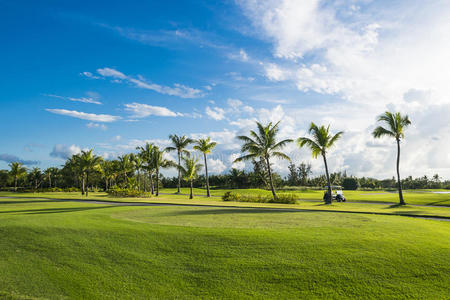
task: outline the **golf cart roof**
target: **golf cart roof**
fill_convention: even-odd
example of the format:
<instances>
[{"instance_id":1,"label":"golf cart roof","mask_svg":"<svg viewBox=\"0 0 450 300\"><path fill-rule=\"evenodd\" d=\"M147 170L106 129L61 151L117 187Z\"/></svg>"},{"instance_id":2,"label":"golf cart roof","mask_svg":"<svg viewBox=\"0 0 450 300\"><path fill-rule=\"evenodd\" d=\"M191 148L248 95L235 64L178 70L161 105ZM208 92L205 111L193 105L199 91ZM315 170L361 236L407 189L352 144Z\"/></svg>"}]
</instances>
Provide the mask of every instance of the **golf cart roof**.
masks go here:
<instances>
[{"instance_id":1,"label":"golf cart roof","mask_svg":"<svg viewBox=\"0 0 450 300\"><path fill-rule=\"evenodd\" d=\"M333 185L332 184L331 189L342 189L342 186ZM328 189L328 186L325 186L324 189Z\"/></svg>"}]
</instances>

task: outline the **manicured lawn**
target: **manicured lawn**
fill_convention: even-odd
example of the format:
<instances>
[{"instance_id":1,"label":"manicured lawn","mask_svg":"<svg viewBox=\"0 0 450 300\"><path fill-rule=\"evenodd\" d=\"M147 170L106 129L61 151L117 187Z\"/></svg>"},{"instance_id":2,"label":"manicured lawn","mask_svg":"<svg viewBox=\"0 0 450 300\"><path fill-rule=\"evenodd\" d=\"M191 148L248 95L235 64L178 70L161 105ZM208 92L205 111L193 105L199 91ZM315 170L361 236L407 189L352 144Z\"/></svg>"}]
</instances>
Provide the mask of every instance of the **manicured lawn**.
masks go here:
<instances>
[{"instance_id":1,"label":"manicured lawn","mask_svg":"<svg viewBox=\"0 0 450 300\"><path fill-rule=\"evenodd\" d=\"M252 203L242 202L223 202L220 197L214 197L208 198L198 196L191 200L187 195L162 194L158 197L144 198L114 198L108 197L106 193L99 192L97 193L90 193L88 198L82 197L80 193L26 193L22 194L8 193L0 193L0 197L4 196L25 198L26 197L41 197L47 199L72 199L95 200L118 202L132 202L155 203L193 205L205 205L237 207L254 207L273 208L294 209L324 211L356 212L365 213L390 214L395 214L421 216L430 216L450 218L450 208L446 206L416 206L410 205L402 206L387 204L382 201L378 203L372 203L365 201L360 201L363 203L354 203L350 202L340 203L335 202L331 205L323 205L322 202L299 201L295 204ZM0 203L8 203L10 199L0 199Z\"/></svg>"},{"instance_id":2,"label":"manicured lawn","mask_svg":"<svg viewBox=\"0 0 450 300\"><path fill-rule=\"evenodd\" d=\"M129 207L29 199L1 199L0 212L0 298L12 295L58 299L63 298L103 299L107 298L128 299L253 298L290 299L294 298L359 299L381 298L386 299L412 298L431 299L448 299L450 282L450 222L394 216L383 216L321 212L283 212L258 209L206 207Z\"/></svg>"}]
</instances>

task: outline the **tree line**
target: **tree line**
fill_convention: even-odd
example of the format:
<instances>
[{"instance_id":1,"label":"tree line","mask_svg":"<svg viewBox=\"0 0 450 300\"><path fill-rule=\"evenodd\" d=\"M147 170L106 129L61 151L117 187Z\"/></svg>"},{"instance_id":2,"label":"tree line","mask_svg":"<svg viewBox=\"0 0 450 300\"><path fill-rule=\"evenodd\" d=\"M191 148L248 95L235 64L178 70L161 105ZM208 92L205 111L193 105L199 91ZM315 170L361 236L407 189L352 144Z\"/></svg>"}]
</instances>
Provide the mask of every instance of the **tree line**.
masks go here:
<instances>
[{"instance_id":1,"label":"tree line","mask_svg":"<svg viewBox=\"0 0 450 300\"><path fill-rule=\"evenodd\" d=\"M371 189L398 189L400 204L405 204L402 193L402 186L409 189L426 188L449 188L449 181L442 181L436 173L432 178L424 177L414 179L410 177L401 180L399 168L400 162L400 145L404 135L404 129L411 124L409 118L398 113L386 112L378 117L378 121L384 125L376 127L372 134L376 138L387 136L394 138L397 146L396 178L381 180L370 178L349 176L345 173L337 172L330 173L327 158L328 150L334 146L344 133L342 131L332 134L329 126L321 126L311 123L309 129L309 136L297 138L296 143L301 148L306 147L311 150L313 158L322 157L325 174L312 178L311 165L303 162L297 165L281 150L288 144L295 141L291 139L277 140L280 122L264 124L256 122L256 130L251 130L249 135L236 137L242 142L241 155L234 162L250 161L254 168L250 171L231 169L228 174L208 175L207 157L218 144L209 138L194 140L185 136L170 135L169 138L172 145L163 149L151 143L136 148L137 152L122 155L114 160L106 160L94 154L92 150L84 150L68 159L61 168L52 167L43 171L38 168L27 169L19 162L10 162L10 171L0 170L0 187L13 186L15 191L26 188L33 190L43 189L58 190L80 190L82 194L88 196L89 191L102 189L107 191L119 187L125 189L148 192L158 197L160 187L176 187L179 194L182 186L190 187L190 198L193 198L193 187L205 187L209 198L210 194L210 185L216 188L268 188L276 199L276 189L285 186L326 187L328 196L325 201L331 203L332 185L338 185L348 189L366 188ZM288 177L283 178L273 170L273 158L290 161ZM176 168L177 177L167 178L161 175L161 169ZM175 152L177 161L166 160L164 152ZM192 145L200 157L187 148Z\"/></svg>"}]
</instances>

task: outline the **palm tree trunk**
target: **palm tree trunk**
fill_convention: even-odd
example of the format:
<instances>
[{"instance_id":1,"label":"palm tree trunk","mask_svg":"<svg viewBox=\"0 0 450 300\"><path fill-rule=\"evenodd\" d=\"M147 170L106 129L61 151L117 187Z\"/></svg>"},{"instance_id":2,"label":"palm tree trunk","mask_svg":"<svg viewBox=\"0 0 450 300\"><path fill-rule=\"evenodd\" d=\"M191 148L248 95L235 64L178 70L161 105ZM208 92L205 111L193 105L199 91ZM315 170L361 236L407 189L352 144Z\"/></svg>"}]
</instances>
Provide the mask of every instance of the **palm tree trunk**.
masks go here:
<instances>
[{"instance_id":1,"label":"palm tree trunk","mask_svg":"<svg viewBox=\"0 0 450 300\"><path fill-rule=\"evenodd\" d=\"M82 185L81 190L83 196L85 193L85 180L83 174L82 176Z\"/></svg>"},{"instance_id":2,"label":"palm tree trunk","mask_svg":"<svg viewBox=\"0 0 450 300\"><path fill-rule=\"evenodd\" d=\"M153 177L153 176L152 172L151 174L150 172L150 181L151 193L153 196L154 192Z\"/></svg>"},{"instance_id":3,"label":"palm tree trunk","mask_svg":"<svg viewBox=\"0 0 450 300\"><path fill-rule=\"evenodd\" d=\"M89 175L87 171L86 176L86 188L87 186L86 191L86 197L88 197L89 183Z\"/></svg>"},{"instance_id":4,"label":"palm tree trunk","mask_svg":"<svg viewBox=\"0 0 450 300\"><path fill-rule=\"evenodd\" d=\"M273 184L272 174L270 164L269 159L270 158L266 157L267 168L269 177L269 181L271 190L273 195L274 201L277 198Z\"/></svg>"},{"instance_id":5,"label":"palm tree trunk","mask_svg":"<svg viewBox=\"0 0 450 300\"><path fill-rule=\"evenodd\" d=\"M138 180L138 191L140 191L140 171L138 168L137 172Z\"/></svg>"},{"instance_id":6,"label":"palm tree trunk","mask_svg":"<svg viewBox=\"0 0 450 300\"><path fill-rule=\"evenodd\" d=\"M406 204L403 198L401 182L399 167L400 163L400 141L401 140L397 139L397 151L398 149L397 156L397 162L396 166L398 183L398 191L399 195L400 205L404 205Z\"/></svg>"},{"instance_id":7,"label":"palm tree trunk","mask_svg":"<svg viewBox=\"0 0 450 300\"><path fill-rule=\"evenodd\" d=\"M181 175L180 171L181 165L181 153L182 152L178 151L178 180L177 193L180 193L181 179Z\"/></svg>"},{"instance_id":8,"label":"palm tree trunk","mask_svg":"<svg viewBox=\"0 0 450 300\"><path fill-rule=\"evenodd\" d=\"M190 182L190 198L188 199L193 199L193 180L191 177Z\"/></svg>"},{"instance_id":9,"label":"palm tree trunk","mask_svg":"<svg viewBox=\"0 0 450 300\"><path fill-rule=\"evenodd\" d=\"M15 174L14 179L14 191L17 192L17 177Z\"/></svg>"},{"instance_id":10,"label":"palm tree trunk","mask_svg":"<svg viewBox=\"0 0 450 300\"><path fill-rule=\"evenodd\" d=\"M206 179L207 195L207 197L210 197L209 179L208 173L207 160L205 152L204 154L205 169Z\"/></svg>"},{"instance_id":11,"label":"palm tree trunk","mask_svg":"<svg viewBox=\"0 0 450 300\"><path fill-rule=\"evenodd\" d=\"M157 167L156 170L156 196L159 196L159 167Z\"/></svg>"},{"instance_id":12,"label":"palm tree trunk","mask_svg":"<svg viewBox=\"0 0 450 300\"><path fill-rule=\"evenodd\" d=\"M326 205L327 204L331 204L332 202L332 194L331 183L329 174L328 169L326 157L324 153L321 155L323 156L325 168L327 181L328 187L328 199L325 200Z\"/></svg>"},{"instance_id":13,"label":"palm tree trunk","mask_svg":"<svg viewBox=\"0 0 450 300\"><path fill-rule=\"evenodd\" d=\"M49 172L48 176L49 184L49 188L53 187L51 185L51 175Z\"/></svg>"}]
</instances>

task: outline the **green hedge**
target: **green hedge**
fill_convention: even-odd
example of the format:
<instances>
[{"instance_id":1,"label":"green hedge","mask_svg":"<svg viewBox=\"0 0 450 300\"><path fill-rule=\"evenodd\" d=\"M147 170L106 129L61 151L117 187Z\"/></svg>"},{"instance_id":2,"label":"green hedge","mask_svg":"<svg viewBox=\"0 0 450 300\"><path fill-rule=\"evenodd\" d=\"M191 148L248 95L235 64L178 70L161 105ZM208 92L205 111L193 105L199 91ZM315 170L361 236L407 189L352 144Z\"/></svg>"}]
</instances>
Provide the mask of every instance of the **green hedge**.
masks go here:
<instances>
[{"instance_id":1,"label":"green hedge","mask_svg":"<svg viewBox=\"0 0 450 300\"><path fill-rule=\"evenodd\" d=\"M290 193L281 193L277 194L277 198L275 200L271 195L255 194L241 194L233 192L226 192L222 197L223 202L224 201L246 202L263 203L274 203L291 204L295 204L297 199L297 195Z\"/></svg>"}]
</instances>

